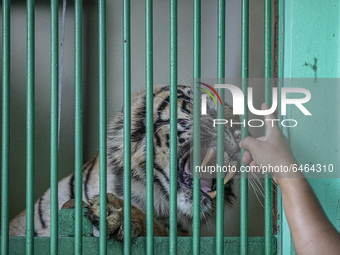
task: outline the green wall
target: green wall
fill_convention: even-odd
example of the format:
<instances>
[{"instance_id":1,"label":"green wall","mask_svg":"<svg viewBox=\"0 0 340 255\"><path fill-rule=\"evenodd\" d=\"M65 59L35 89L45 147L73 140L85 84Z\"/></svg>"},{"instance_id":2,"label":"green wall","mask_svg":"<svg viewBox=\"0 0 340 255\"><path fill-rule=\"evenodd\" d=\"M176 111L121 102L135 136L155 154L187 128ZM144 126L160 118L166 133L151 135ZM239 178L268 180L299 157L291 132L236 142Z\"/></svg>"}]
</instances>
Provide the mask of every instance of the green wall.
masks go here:
<instances>
[{"instance_id":1,"label":"green wall","mask_svg":"<svg viewBox=\"0 0 340 255\"><path fill-rule=\"evenodd\" d=\"M335 171L340 168L340 152L339 148L340 136L340 116L339 109L340 82L336 79L340 77L339 50L340 44L339 40L340 2L331 0L326 1L308 0L295 1L291 0L280 0L280 13L283 14L280 27L281 39L279 60L282 77L287 78L310 78L303 79L284 80L284 86L305 87L311 92L312 98L306 105L312 116L305 116L295 107L290 108L287 113L287 118L295 119L299 121L298 127L285 130L289 138L293 152L299 163L328 164L333 163ZM340 231L340 178L310 178L309 180L327 215L336 228ZM293 253L289 231L287 223L283 217L281 229L281 245L280 250L282 254L289 254Z\"/></svg>"}]
</instances>

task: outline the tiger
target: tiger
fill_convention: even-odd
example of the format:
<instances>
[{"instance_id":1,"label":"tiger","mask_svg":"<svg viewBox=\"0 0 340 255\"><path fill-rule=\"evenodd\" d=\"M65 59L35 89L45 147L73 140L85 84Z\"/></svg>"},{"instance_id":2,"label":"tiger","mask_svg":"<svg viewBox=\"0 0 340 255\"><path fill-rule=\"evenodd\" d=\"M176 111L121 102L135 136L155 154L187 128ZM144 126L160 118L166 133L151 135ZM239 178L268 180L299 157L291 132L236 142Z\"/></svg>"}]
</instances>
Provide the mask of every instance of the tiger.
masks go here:
<instances>
[{"instance_id":1,"label":"tiger","mask_svg":"<svg viewBox=\"0 0 340 255\"><path fill-rule=\"evenodd\" d=\"M154 194L154 217L155 235L168 236L169 203L170 193L170 165L169 161L170 141L170 86L156 85L153 89L153 149L154 158L153 168ZM193 148L193 87L178 84L177 89L177 216L178 230L181 235L188 235L193 218L193 174L191 170L190 156ZM146 96L146 91L142 90L134 95L131 99L131 215L131 238L146 235ZM122 109L109 124L107 128L107 235L122 241L124 234L123 208L124 191L123 186L124 158L123 128L124 120ZM94 230L99 230L99 152L92 159L83 165L82 182L82 200L86 203L88 210L86 215L94 225ZM207 114L201 116L201 158L208 163L213 159L216 152L217 128L213 126L213 120L217 118L217 108L212 98L207 98ZM50 188L34 203L34 236L50 236ZM224 124L224 155L225 163L239 167L240 157L240 131L239 126ZM200 204L200 215L201 219L214 215L216 188L216 178L205 178L201 177ZM64 203L74 198L75 175L73 173L58 182L58 209L62 207ZM10 236L25 236L26 216L26 211L23 211L10 222L9 230ZM233 176L227 173L224 189L225 204L231 204L235 198L233 187ZM233 114L231 105L225 104L225 117L235 122L239 121L239 117Z\"/></svg>"}]
</instances>

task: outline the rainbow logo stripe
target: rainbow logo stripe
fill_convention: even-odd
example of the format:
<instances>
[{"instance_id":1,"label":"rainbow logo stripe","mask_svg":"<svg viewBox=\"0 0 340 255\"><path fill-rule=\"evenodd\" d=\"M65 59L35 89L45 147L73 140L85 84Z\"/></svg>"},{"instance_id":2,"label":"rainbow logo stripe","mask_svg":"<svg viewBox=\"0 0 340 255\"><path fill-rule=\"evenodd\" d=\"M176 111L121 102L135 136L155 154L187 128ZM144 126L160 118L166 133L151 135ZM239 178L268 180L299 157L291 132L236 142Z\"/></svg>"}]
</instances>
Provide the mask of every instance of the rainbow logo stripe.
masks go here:
<instances>
[{"instance_id":1,"label":"rainbow logo stripe","mask_svg":"<svg viewBox=\"0 0 340 255\"><path fill-rule=\"evenodd\" d=\"M208 88L212 91L213 91L213 92L217 97L218 98L221 105L222 107L222 102L220 97L216 90L211 86L205 83L199 82L198 83L200 84L207 87ZM201 90L207 93L213 100L216 106L217 106L217 103L212 93L206 89L202 88L201 89Z\"/></svg>"}]
</instances>

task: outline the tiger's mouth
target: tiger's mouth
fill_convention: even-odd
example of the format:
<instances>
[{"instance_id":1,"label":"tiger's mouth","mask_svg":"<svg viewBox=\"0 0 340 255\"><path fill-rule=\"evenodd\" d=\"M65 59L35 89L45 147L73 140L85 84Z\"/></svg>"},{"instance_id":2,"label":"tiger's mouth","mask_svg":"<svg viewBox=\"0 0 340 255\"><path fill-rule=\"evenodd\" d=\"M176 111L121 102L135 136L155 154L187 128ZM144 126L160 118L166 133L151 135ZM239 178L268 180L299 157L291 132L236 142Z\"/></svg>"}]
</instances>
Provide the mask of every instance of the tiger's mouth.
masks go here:
<instances>
[{"instance_id":1,"label":"tiger's mouth","mask_svg":"<svg viewBox=\"0 0 340 255\"><path fill-rule=\"evenodd\" d=\"M206 149L201 149L201 158L204 158L201 162L200 169L200 181L201 191L208 195L212 200L217 196L216 187L216 173L207 172L201 169L212 167L216 165L216 146L213 146ZM178 182L188 187L193 188L193 179L194 181L193 173L193 169L191 161L190 152L192 152L192 148L188 148L182 155L179 155L179 160L178 165L179 169ZM237 169L237 171L228 171L224 173L224 186L237 174L240 165L239 162L239 148L235 152L230 155L226 152L224 152L224 166L229 166L234 168L232 169Z\"/></svg>"}]
</instances>

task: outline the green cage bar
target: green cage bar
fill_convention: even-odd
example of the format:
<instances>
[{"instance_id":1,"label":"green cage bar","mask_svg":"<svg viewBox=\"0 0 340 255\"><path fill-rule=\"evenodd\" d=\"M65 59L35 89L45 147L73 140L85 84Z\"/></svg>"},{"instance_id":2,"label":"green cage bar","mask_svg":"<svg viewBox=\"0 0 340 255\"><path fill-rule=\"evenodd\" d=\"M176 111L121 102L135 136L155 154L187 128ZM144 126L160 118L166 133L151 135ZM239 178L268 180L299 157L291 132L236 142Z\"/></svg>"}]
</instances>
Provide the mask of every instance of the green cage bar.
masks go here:
<instances>
[{"instance_id":1,"label":"green cage bar","mask_svg":"<svg viewBox=\"0 0 340 255\"><path fill-rule=\"evenodd\" d=\"M242 0L241 13L242 13L241 22L241 68L242 90L245 97L244 104L244 109L247 109L247 104L248 98L247 94L248 84L249 45L249 0ZM248 173L241 173L240 194L241 195L240 202L240 254L244 255L248 254ZM248 126L241 126L241 140L248 136ZM241 115L241 122L245 121L247 124L248 120L248 111L245 111L244 115ZM241 159L243 158L244 151L242 148L241 153ZM244 166L244 165L241 160L241 165Z\"/></svg>"},{"instance_id":2,"label":"green cage bar","mask_svg":"<svg viewBox=\"0 0 340 255\"><path fill-rule=\"evenodd\" d=\"M177 0L171 0L170 3L170 199L169 240L169 254L177 254Z\"/></svg>"},{"instance_id":3,"label":"green cage bar","mask_svg":"<svg viewBox=\"0 0 340 255\"><path fill-rule=\"evenodd\" d=\"M271 17L272 7L271 0L265 0L264 9L264 62L265 94L265 101L270 108L271 104L272 90L271 84L272 66L272 56L271 52L272 46L271 42L272 16ZM265 253L267 255L272 254L272 237L273 233L272 220L272 180L270 174L266 173L264 187L265 185L265 248L266 246Z\"/></svg>"},{"instance_id":4,"label":"green cage bar","mask_svg":"<svg viewBox=\"0 0 340 255\"><path fill-rule=\"evenodd\" d=\"M34 82L35 78L35 50L34 52L35 42L34 38L35 34L35 28L34 30L35 21L35 4L34 0L28 0L27 3L27 87L26 130L26 254L30 255L34 253L34 156L34 147L35 117L35 86Z\"/></svg>"},{"instance_id":5,"label":"green cage bar","mask_svg":"<svg viewBox=\"0 0 340 255\"><path fill-rule=\"evenodd\" d=\"M51 255L58 255L58 69L58 23L58 0L51 0L51 129L50 140L51 140L50 149L50 194L50 252Z\"/></svg>"},{"instance_id":6,"label":"green cage bar","mask_svg":"<svg viewBox=\"0 0 340 255\"><path fill-rule=\"evenodd\" d=\"M82 122L82 0L75 0L75 244L74 248L75 254L82 254L82 216L83 218L82 209L82 165L83 161Z\"/></svg>"},{"instance_id":7,"label":"green cage bar","mask_svg":"<svg viewBox=\"0 0 340 255\"><path fill-rule=\"evenodd\" d=\"M200 99L200 85L198 82L201 75L201 0L194 0L193 5L193 75L194 81L193 88L194 98L193 129L193 161L194 169L196 169L196 166L200 166L200 139L200 108L201 104ZM200 201L201 197L200 178L200 172L193 171L194 176L193 185L193 252L194 255L200 255Z\"/></svg>"},{"instance_id":8,"label":"green cage bar","mask_svg":"<svg viewBox=\"0 0 340 255\"><path fill-rule=\"evenodd\" d=\"M3 0L2 3L2 150L1 155L2 159L1 166L1 182L2 180L1 187L1 254L8 254L9 250L9 178L9 168L10 130L10 0Z\"/></svg>"},{"instance_id":9,"label":"green cage bar","mask_svg":"<svg viewBox=\"0 0 340 255\"><path fill-rule=\"evenodd\" d=\"M124 254L131 254L131 59L130 55L131 51L130 46L131 43L130 38L130 0L124 0L123 3L123 69L124 91L124 114L124 122L123 126L124 132Z\"/></svg>"},{"instance_id":10,"label":"green cage bar","mask_svg":"<svg viewBox=\"0 0 340 255\"><path fill-rule=\"evenodd\" d=\"M220 255L224 254L224 179L224 175L222 171L217 173L216 178L217 201L216 202L216 254ZM217 76L219 84L223 84L225 76L225 0L218 0L218 15L217 22L218 26L217 49ZM217 125L217 165L222 167L224 164L224 125ZM217 91L220 96L223 105L218 104L217 111L217 119L225 119L224 110L224 89L219 88Z\"/></svg>"},{"instance_id":11,"label":"green cage bar","mask_svg":"<svg viewBox=\"0 0 340 255\"><path fill-rule=\"evenodd\" d=\"M100 228L100 234L99 255L105 255L107 252L107 225L106 221L107 189L107 152L106 148L107 118L107 108L106 85L106 0L100 0L98 9L99 15L99 59L99 155L100 177Z\"/></svg>"},{"instance_id":12,"label":"green cage bar","mask_svg":"<svg viewBox=\"0 0 340 255\"><path fill-rule=\"evenodd\" d=\"M147 196L146 200L147 206L146 211L147 215L147 236L146 253L149 255L154 255L154 198L153 177L154 179L153 170L153 131L154 133L153 124L153 8L153 0L146 0L145 3L145 60L146 90L146 180L146 196Z\"/></svg>"},{"instance_id":13,"label":"green cage bar","mask_svg":"<svg viewBox=\"0 0 340 255\"><path fill-rule=\"evenodd\" d=\"M282 195L281 190L279 185L277 188L277 204L276 202L277 208L277 237L278 241L277 244L276 249L281 251L281 255L286 251L283 247L283 233L285 228L283 223L284 213L282 201ZM279 47L281 49L278 58L278 84L277 82L278 90L278 112L279 125L278 125L283 133L283 128L280 122L284 119L282 115L281 100L281 90L283 86L283 76L284 78L283 71L283 45ZM283 27L283 1L279 1L275 15L278 15L278 25L277 23L278 28ZM279 44L283 44L284 34L283 30L278 36Z\"/></svg>"}]
</instances>

